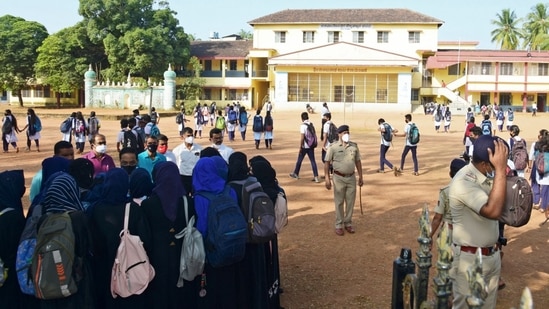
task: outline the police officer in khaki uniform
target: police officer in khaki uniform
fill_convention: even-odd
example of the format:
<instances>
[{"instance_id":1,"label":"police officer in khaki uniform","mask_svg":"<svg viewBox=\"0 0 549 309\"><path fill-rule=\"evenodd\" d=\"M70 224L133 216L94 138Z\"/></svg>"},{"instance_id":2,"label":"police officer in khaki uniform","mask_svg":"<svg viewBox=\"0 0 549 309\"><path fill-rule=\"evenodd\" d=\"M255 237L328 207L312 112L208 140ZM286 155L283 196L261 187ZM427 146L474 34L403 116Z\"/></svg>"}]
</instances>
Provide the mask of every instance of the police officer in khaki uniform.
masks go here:
<instances>
[{"instance_id":1,"label":"police officer in khaki uniform","mask_svg":"<svg viewBox=\"0 0 549 309\"><path fill-rule=\"evenodd\" d=\"M329 175L330 165L333 165L333 176L334 196L336 220L335 225L335 233L340 236L344 236L344 229L349 233L355 233L352 223L352 217L356 194L356 185L355 168L358 175L358 185L363 186L363 179L360 153L357 144L350 141L349 132L349 126L343 124L337 130L339 137L339 141L332 144L327 148L324 165L325 177L325 187L330 190L332 186ZM344 202L345 204L345 212L344 209Z\"/></svg>"},{"instance_id":2,"label":"police officer in khaki uniform","mask_svg":"<svg viewBox=\"0 0 549 309\"><path fill-rule=\"evenodd\" d=\"M468 308L466 301L467 296L471 294L467 277L467 272L474 263L476 251L480 249L482 256L482 275L486 283L487 295L483 308L495 308L497 300L498 282L501 266L501 258L496 246L499 237L498 222L505 200L506 192L506 172L508 152L508 145L500 138L487 135L482 135L475 141L472 162L457 173L450 184L449 193L449 198L453 227L453 245L454 260L450 274L453 286L453 308Z\"/></svg>"}]
</instances>

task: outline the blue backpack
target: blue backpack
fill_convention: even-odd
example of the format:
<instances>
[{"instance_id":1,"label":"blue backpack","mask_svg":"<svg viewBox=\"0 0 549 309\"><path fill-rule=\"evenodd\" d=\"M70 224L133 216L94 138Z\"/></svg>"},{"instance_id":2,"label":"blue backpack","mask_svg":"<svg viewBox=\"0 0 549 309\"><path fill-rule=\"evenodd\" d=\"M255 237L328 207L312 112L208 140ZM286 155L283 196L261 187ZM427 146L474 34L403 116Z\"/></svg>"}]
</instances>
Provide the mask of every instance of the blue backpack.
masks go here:
<instances>
[{"instance_id":1,"label":"blue backpack","mask_svg":"<svg viewBox=\"0 0 549 309\"><path fill-rule=\"evenodd\" d=\"M198 195L208 199L207 232L204 241L207 262L213 267L221 267L230 265L241 261L244 257L248 235L248 228L247 223L237 202L230 194L230 186L225 186L223 192L217 195L207 192L197 192Z\"/></svg>"},{"instance_id":2,"label":"blue backpack","mask_svg":"<svg viewBox=\"0 0 549 309\"><path fill-rule=\"evenodd\" d=\"M247 125L248 121L248 117L247 112L246 113L245 111L240 113L240 120L239 120L241 125Z\"/></svg>"},{"instance_id":3,"label":"blue backpack","mask_svg":"<svg viewBox=\"0 0 549 309\"><path fill-rule=\"evenodd\" d=\"M155 124L154 123L151 127L150 134L150 136L157 137L158 137L159 134L160 136L160 131L157 125Z\"/></svg>"},{"instance_id":4,"label":"blue backpack","mask_svg":"<svg viewBox=\"0 0 549 309\"><path fill-rule=\"evenodd\" d=\"M490 120L483 120L481 124L482 134L485 135L492 135L492 125Z\"/></svg>"},{"instance_id":5,"label":"blue backpack","mask_svg":"<svg viewBox=\"0 0 549 309\"><path fill-rule=\"evenodd\" d=\"M252 130L255 132L263 132L264 128L263 127L263 117L259 115L258 115L254 116L254 117Z\"/></svg>"},{"instance_id":6,"label":"blue backpack","mask_svg":"<svg viewBox=\"0 0 549 309\"><path fill-rule=\"evenodd\" d=\"M34 129L36 132L40 132L42 130L42 126L41 121L39 117L35 117Z\"/></svg>"},{"instance_id":7,"label":"blue backpack","mask_svg":"<svg viewBox=\"0 0 549 309\"><path fill-rule=\"evenodd\" d=\"M235 124L237 120L237 114L234 110L230 110L228 113L228 122L231 124Z\"/></svg>"},{"instance_id":8,"label":"blue backpack","mask_svg":"<svg viewBox=\"0 0 549 309\"><path fill-rule=\"evenodd\" d=\"M508 121L513 121L514 119L514 113L513 111L509 111L508 114Z\"/></svg>"},{"instance_id":9,"label":"blue backpack","mask_svg":"<svg viewBox=\"0 0 549 309\"><path fill-rule=\"evenodd\" d=\"M32 268L33 255L36 247L38 223L42 215L42 208L41 204L37 204L32 210L31 215L27 217L24 229L21 235L16 255L16 264L15 264L18 282L21 290L24 294L35 296L35 289L33 281Z\"/></svg>"}]
</instances>

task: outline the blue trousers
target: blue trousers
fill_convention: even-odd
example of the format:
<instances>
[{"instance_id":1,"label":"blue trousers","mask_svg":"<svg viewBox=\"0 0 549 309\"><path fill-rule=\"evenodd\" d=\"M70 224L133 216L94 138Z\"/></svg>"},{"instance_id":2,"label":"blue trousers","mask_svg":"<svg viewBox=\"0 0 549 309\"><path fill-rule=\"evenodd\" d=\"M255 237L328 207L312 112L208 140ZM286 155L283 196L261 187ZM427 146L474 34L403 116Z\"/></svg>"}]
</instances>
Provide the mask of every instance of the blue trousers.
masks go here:
<instances>
[{"instance_id":1,"label":"blue trousers","mask_svg":"<svg viewBox=\"0 0 549 309\"><path fill-rule=\"evenodd\" d=\"M318 177L318 171L315 159L314 148L300 148L296 164L294 171L294 174L299 175L299 173L301 166L303 160L306 154L308 156L311 163L312 168L314 177Z\"/></svg>"},{"instance_id":2,"label":"blue trousers","mask_svg":"<svg viewBox=\"0 0 549 309\"><path fill-rule=\"evenodd\" d=\"M403 170L405 162L405 159L409 151L411 150L413 162L414 164L414 172L418 172L418 166L417 155L416 150L417 152L417 146L410 146L406 145L403 151L401 158L400 169Z\"/></svg>"},{"instance_id":3,"label":"blue trousers","mask_svg":"<svg viewBox=\"0 0 549 309\"><path fill-rule=\"evenodd\" d=\"M384 166L386 165L391 169L393 169L393 164L386 159L386 154L390 146L386 146L382 144L380 144L380 170L384 170Z\"/></svg>"}]
</instances>

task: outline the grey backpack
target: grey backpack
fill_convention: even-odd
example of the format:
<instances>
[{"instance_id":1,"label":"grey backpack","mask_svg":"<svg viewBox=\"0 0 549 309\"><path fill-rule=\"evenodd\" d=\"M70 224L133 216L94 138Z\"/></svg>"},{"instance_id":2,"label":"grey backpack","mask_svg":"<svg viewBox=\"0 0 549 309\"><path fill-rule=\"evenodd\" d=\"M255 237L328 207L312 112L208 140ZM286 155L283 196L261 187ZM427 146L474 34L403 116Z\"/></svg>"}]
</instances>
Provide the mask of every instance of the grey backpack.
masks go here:
<instances>
[{"instance_id":1,"label":"grey backpack","mask_svg":"<svg viewBox=\"0 0 549 309\"><path fill-rule=\"evenodd\" d=\"M180 275L177 283L177 287L184 287L184 280L191 281L203 272L206 255L204 247L202 235L194 226L195 220L195 216L192 216L189 220L188 211L188 204L187 197L183 196L186 221L186 226L182 231L174 236L178 239L183 238L183 242L181 250L180 263Z\"/></svg>"}]
</instances>

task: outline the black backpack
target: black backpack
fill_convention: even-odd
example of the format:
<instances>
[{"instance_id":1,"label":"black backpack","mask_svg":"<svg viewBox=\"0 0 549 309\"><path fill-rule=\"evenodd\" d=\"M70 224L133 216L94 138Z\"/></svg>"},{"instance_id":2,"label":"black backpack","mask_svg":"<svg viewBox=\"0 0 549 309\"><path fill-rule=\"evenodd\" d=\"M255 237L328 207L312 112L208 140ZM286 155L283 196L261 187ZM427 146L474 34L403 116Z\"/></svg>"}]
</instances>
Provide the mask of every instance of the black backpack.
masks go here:
<instances>
[{"instance_id":1,"label":"black backpack","mask_svg":"<svg viewBox=\"0 0 549 309\"><path fill-rule=\"evenodd\" d=\"M228 184L237 192L240 192L240 207L248 224L248 242L253 243L263 243L272 239L276 233L275 226L275 219L274 204L268 195L264 192L260 183L254 178L249 178L244 180L232 181Z\"/></svg>"},{"instance_id":2,"label":"black backpack","mask_svg":"<svg viewBox=\"0 0 549 309\"><path fill-rule=\"evenodd\" d=\"M384 123L383 126L384 126L383 139L388 142L391 142L393 137L392 128L390 124L386 123Z\"/></svg>"},{"instance_id":3,"label":"black backpack","mask_svg":"<svg viewBox=\"0 0 549 309\"><path fill-rule=\"evenodd\" d=\"M263 117L259 115L255 115L253 121L253 126L252 128L253 132L263 132L264 128L263 127Z\"/></svg>"},{"instance_id":4,"label":"black backpack","mask_svg":"<svg viewBox=\"0 0 549 309\"><path fill-rule=\"evenodd\" d=\"M4 122L2 126L2 133L5 134L9 134L12 132L12 128L13 126L11 118L6 116L4 120Z\"/></svg>"},{"instance_id":5,"label":"black backpack","mask_svg":"<svg viewBox=\"0 0 549 309\"><path fill-rule=\"evenodd\" d=\"M136 135L130 130L123 130L124 134L122 148L129 148L133 149L137 151L138 149L138 141Z\"/></svg>"},{"instance_id":6,"label":"black backpack","mask_svg":"<svg viewBox=\"0 0 549 309\"><path fill-rule=\"evenodd\" d=\"M327 135L327 139L329 143L332 143L339 140L339 136L337 132L337 128L334 124L330 122L328 131Z\"/></svg>"}]
</instances>

